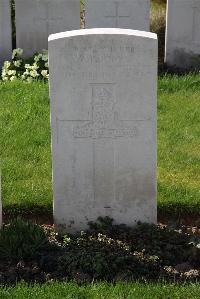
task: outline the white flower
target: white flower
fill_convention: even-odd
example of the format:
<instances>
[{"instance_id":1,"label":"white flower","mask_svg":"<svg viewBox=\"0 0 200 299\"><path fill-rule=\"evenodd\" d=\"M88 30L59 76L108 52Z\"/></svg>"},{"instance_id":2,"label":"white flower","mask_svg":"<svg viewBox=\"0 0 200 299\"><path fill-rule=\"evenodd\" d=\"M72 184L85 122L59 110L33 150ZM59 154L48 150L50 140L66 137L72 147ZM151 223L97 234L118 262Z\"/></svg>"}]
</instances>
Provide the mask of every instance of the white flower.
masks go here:
<instances>
[{"instance_id":1,"label":"white flower","mask_svg":"<svg viewBox=\"0 0 200 299\"><path fill-rule=\"evenodd\" d=\"M12 55L12 59L14 59L17 54L16 50L17 49L13 50Z\"/></svg>"},{"instance_id":2,"label":"white flower","mask_svg":"<svg viewBox=\"0 0 200 299\"><path fill-rule=\"evenodd\" d=\"M22 60L16 60L18 61L14 61L14 65L17 67L20 67Z\"/></svg>"},{"instance_id":3,"label":"white flower","mask_svg":"<svg viewBox=\"0 0 200 299\"><path fill-rule=\"evenodd\" d=\"M6 71L3 70L2 73L2 79L3 81L7 81L8 79L8 77Z\"/></svg>"},{"instance_id":4,"label":"white flower","mask_svg":"<svg viewBox=\"0 0 200 299\"><path fill-rule=\"evenodd\" d=\"M34 78L38 76L39 76L39 75L36 70L32 70L31 72L30 70L30 75Z\"/></svg>"},{"instance_id":5,"label":"white flower","mask_svg":"<svg viewBox=\"0 0 200 299\"><path fill-rule=\"evenodd\" d=\"M25 67L26 71L29 70L36 70L38 68L37 64L34 63L33 65L27 64L25 64Z\"/></svg>"},{"instance_id":6,"label":"white flower","mask_svg":"<svg viewBox=\"0 0 200 299\"><path fill-rule=\"evenodd\" d=\"M42 57L43 62L44 61L48 61L48 55L47 54L43 54Z\"/></svg>"},{"instance_id":7,"label":"white flower","mask_svg":"<svg viewBox=\"0 0 200 299\"><path fill-rule=\"evenodd\" d=\"M23 53L23 49L19 48L15 49L17 50L17 53L20 57Z\"/></svg>"},{"instance_id":8,"label":"white flower","mask_svg":"<svg viewBox=\"0 0 200 299\"><path fill-rule=\"evenodd\" d=\"M8 75L16 75L16 70L9 70L8 73Z\"/></svg>"},{"instance_id":9,"label":"white flower","mask_svg":"<svg viewBox=\"0 0 200 299\"><path fill-rule=\"evenodd\" d=\"M42 54L39 54L35 56L34 59L35 62L40 62L38 61L42 58Z\"/></svg>"},{"instance_id":10,"label":"white flower","mask_svg":"<svg viewBox=\"0 0 200 299\"><path fill-rule=\"evenodd\" d=\"M29 65L31 64L25 64L25 68L27 69L31 69L33 67Z\"/></svg>"},{"instance_id":11,"label":"white flower","mask_svg":"<svg viewBox=\"0 0 200 299\"><path fill-rule=\"evenodd\" d=\"M17 56L21 56L23 53L23 49L19 48L15 49L14 48L12 55L12 59L13 59Z\"/></svg>"},{"instance_id":12,"label":"white flower","mask_svg":"<svg viewBox=\"0 0 200 299\"><path fill-rule=\"evenodd\" d=\"M7 61L5 61L4 64L4 68L9 68L11 64L11 62Z\"/></svg>"},{"instance_id":13,"label":"white flower","mask_svg":"<svg viewBox=\"0 0 200 299\"><path fill-rule=\"evenodd\" d=\"M48 71L47 70L43 70L42 69L41 74L43 77L47 77L48 73Z\"/></svg>"},{"instance_id":14,"label":"white flower","mask_svg":"<svg viewBox=\"0 0 200 299\"><path fill-rule=\"evenodd\" d=\"M49 79L48 60L48 52L47 50L41 51L43 52L39 54L35 54L33 63L25 63L24 59L19 57L23 54L23 50L19 48L13 50L13 55L12 53L13 60L11 61L5 61L4 64L2 71L2 80L5 81L13 81L17 79L21 79L28 82L32 82L33 80L34 79L42 77L47 80ZM25 69L23 73L21 73L21 68Z\"/></svg>"},{"instance_id":15,"label":"white flower","mask_svg":"<svg viewBox=\"0 0 200 299\"><path fill-rule=\"evenodd\" d=\"M37 63L39 60L38 56L35 56L34 59L35 62Z\"/></svg>"},{"instance_id":16,"label":"white flower","mask_svg":"<svg viewBox=\"0 0 200 299\"><path fill-rule=\"evenodd\" d=\"M2 72L2 76L5 76L7 73L5 69L3 69Z\"/></svg>"},{"instance_id":17,"label":"white flower","mask_svg":"<svg viewBox=\"0 0 200 299\"><path fill-rule=\"evenodd\" d=\"M32 65L32 70L37 70L39 67L36 62Z\"/></svg>"},{"instance_id":18,"label":"white flower","mask_svg":"<svg viewBox=\"0 0 200 299\"><path fill-rule=\"evenodd\" d=\"M13 81L17 79L17 77L16 76L12 76L11 78L10 76L10 81Z\"/></svg>"}]
</instances>

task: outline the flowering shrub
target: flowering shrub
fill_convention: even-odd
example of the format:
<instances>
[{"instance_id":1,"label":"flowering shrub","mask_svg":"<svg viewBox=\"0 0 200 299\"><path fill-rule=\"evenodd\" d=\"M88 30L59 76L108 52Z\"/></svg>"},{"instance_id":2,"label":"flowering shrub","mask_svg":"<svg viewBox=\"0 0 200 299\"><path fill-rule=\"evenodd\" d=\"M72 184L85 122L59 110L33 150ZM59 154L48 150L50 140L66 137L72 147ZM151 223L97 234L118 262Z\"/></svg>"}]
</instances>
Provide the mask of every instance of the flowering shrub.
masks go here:
<instances>
[{"instance_id":1,"label":"flowering shrub","mask_svg":"<svg viewBox=\"0 0 200 299\"><path fill-rule=\"evenodd\" d=\"M12 60L10 61L5 61L3 66L2 73L2 80L5 81L14 81L12 80L20 79L27 82L31 82L34 80L39 79L48 80L49 76L48 65L48 54L46 50L42 51L44 53L36 54L32 57L28 59L24 59L22 58L23 50L19 48L14 50L13 49Z\"/></svg>"}]
</instances>

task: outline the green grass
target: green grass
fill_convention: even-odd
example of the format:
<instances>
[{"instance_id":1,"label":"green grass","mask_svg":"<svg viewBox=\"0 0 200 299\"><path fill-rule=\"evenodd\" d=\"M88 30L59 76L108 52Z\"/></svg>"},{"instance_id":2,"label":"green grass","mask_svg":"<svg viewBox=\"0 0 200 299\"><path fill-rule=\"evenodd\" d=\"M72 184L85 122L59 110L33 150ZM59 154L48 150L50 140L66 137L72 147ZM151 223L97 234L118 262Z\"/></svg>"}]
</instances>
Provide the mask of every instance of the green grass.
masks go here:
<instances>
[{"instance_id":1,"label":"green grass","mask_svg":"<svg viewBox=\"0 0 200 299\"><path fill-rule=\"evenodd\" d=\"M164 60L165 44L166 15L166 0L152 0L151 2L150 21L150 31L156 33L158 36L158 50L159 66L162 67L163 65Z\"/></svg>"},{"instance_id":2,"label":"green grass","mask_svg":"<svg viewBox=\"0 0 200 299\"><path fill-rule=\"evenodd\" d=\"M48 85L40 82L29 84L21 82L0 83L0 151L2 174L2 184L3 204L5 211L10 212L47 213L52 211L51 168L50 135ZM200 120L199 116L200 108L200 75L188 75L180 77L172 77L168 75L159 79L158 116L158 207L160 212L179 213L200 213L200 178L199 174L200 162Z\"/></svg>"},{"instance_id":3,"label":"green grass","mask_svg":"<svg viewBox=\"0 0 200 299\"><path fill-rule=\"evenodd\" d=\"M37 212L50 211L52 206L51 177L50 131L49 103L48 90L48 84L36 82L31 84L20 82L11 83L0 83L0 103L1 107L0 114L0 153L2 168L3 201L5 209L9 209L13 212L17 211Z\"/></svg>"},{"instance_id":4,"label":"green grass","mask_svg":"<svg viewBox=\"0 0 200 299\"><path fill-rule=\"evenodd\" d=\"M177 77L164 76L159 82L158 117L158 199L159 209L163 212L170 212L174 211L180 213L200 212L200 127L200 75L195 76L185 75L187 76Z\"/></svg>"},{"instance_id":5,"label":"green grass","mask_svg":"<svg viewBox=\"0 0 200 299\"><path fill-rule=\"evenodd\" d=\"M162 7L166 7L167 1L168 0L152 0L150 1L151 5L151 9L158 9Z\"/></svg>"},{"instance_id":6,"label":"green grass","mask_svg":"<svg viewBox=\"0 0 200 299\"><path fill-rule=\"evenodd\" d=\"M107 284L95 284L79 286L79 285L72 283L52 283L52 284L28 286L29 285L22 285L20 284L15 287L11 288L4 288L0 289L0 298L3 299L11 298L20 299L29 299L33 298L44 299L51 299L49 298L58 299L108 299L151 299L167 299L171 298L176 299L196 299L200 298L200 284L177 285L169 284L142 284L138 283L124 284L119 283L115 285Z\"/></svg>"}]
</instances>

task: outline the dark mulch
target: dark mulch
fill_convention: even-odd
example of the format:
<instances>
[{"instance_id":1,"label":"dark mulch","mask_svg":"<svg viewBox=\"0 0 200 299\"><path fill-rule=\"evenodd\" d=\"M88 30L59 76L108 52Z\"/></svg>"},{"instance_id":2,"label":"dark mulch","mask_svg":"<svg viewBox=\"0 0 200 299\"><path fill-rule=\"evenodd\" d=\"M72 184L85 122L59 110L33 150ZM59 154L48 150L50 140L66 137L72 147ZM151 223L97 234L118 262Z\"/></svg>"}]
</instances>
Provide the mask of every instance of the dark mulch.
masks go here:
<instances>
[{"instance_id":1,"label":"dark mulch","mask_svg":"<svg viewBox=\"0 0 200 299\"><path fill-rule=\"evenodd\" d=\"M107 218L101 219L100 217L99 222L90 224L90 230L73 235L58 236L52 225L43 225L42 227L48 239L48 243L34 258L14 259L0 259L0 284L12 284L20 281L33 282L43 282L55 280L65 281L74 280L78 282L105 281L113 282L120 281L129 281L140 280L157 281L162 280L183 282L188 281L200 281L200 227L196 226L193 227L182 225L178 227L174 226L139 224L134 228L129 228L124 225L113 225L111 219Z\"/></svg>"}]
</instances>

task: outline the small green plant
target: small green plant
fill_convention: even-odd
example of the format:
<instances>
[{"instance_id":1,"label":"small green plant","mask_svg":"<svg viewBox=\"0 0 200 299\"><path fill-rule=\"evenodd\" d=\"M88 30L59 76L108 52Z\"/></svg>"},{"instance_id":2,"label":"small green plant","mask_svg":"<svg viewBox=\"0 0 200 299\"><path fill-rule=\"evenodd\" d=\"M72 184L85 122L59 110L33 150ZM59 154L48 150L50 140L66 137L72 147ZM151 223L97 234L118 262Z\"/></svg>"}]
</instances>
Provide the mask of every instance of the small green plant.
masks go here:
<instances>
[{"instance_id":1,"label":"small green plant","mask_svg":"<svg viewBox=\"0 0 200 299\"><path fill-rule=\"evenodd\" d=\"M39 54L37 53L32 57L28 59L23 59L22 57L23 53L22 49L18 48L18 49L13 50L12 59L11 61L5 61L3 66L2 73L2 80L5 81L13 81L19 79L30 83L34 80L42 79L43 80L47 81L49 77L48 64L48 54L46 50Z\"/></svg>"},{"instance_id":2,"label":"small green plant","mask_svg":"<svg viewBox=\"0 0 200 299\"><path fill-rule=\"evenodd\" d=\"M18 218L10 223L9 225L5 225L0 232L0 259L19 260L24 260L34 258L38 256L43 249L47 248L48 244L48 240L43 229L39 226L29 221L24 221Z\"/></svg>"}]
</instances>

